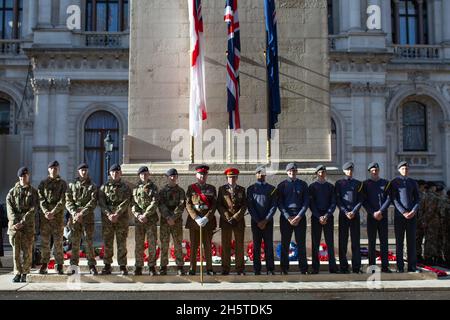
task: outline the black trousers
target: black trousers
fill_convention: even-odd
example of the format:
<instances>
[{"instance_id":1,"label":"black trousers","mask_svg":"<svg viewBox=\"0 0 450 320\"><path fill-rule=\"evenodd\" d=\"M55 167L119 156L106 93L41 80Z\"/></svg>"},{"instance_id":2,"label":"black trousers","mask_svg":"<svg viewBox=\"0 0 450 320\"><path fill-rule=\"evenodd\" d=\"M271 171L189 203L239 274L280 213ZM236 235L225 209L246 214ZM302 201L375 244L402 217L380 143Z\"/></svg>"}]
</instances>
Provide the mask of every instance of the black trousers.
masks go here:
<instances>
[{"instance_id":1,"label":"black trousers","mask_svg":"<svg viewBox=\"0 0 450 320\"><path fill-rule=\"evenodd\" d=\"M312 248L312 265L313 271L319 271L320 267L319 252L320 242L323 229L323 231L328 253L329 271L332 272L337 271L337 268L334 250L334 221L332 217L328 219L328 223L325 225L321 225L318 218L311 216L311 226Z\"/></svg>"},{"instance_id":2,"label":"black trousers","mask_svg":"<svg viewBox=\"0 0 450 320\"><path fill-rule=\"evenodd\" d=\"M289 249L292 236L292 233L294 233L298 249L298 256L299 268L301 272L307 272L308 268L306 252L306 232L307 226L306 217L303 217L297 226L292 226L282 215L280 218L281 242L281 255L280 259L281 269L287 271L289 270Z\"/></svg>"},{"instance_id":3,"label":"black trousers","mask_svg":"<svg viewBox=\"0 0 450 320\"><path fill-rule=\"evenodd\" d=\"M347 256L347 252L349 233L351 238L352 258L352 269L356 271L360 270L361 266L360 241L360 216L356 215L354 219L350 220L346 217L344 213L339 213L339 253L340 267L341 271L348 271L349 267Z\"/></svg>"},{"instance_id":4,"label":"black trousers","mask_svg":"<svg viewBox=\"0 0 450 320\"><path fill-rule=\"evenodd\" d=\"M394 219L394 224L396 243L396 249L397 267L400 269L404 269L404 238L406 233L407 248L408 270L411 271L415 271L417 266L416 237L417 218L415 217L409 220L403 217L400 213L396 211Z\"/></svg>"},{"instance_id":5,"label":"black trousers","mask_svg":"<svg viewBox=\"0 0 450 320\"><path fill-rule=\"evenodd\" d=\"M265 254L266 266L267 271L274 271L275 268L274 263L273 238L273 221L269 222L264 230L259 229L256 223L252 222L251 226L253 238L253 250L254 258L253 262L254 272L261 272L261 261L260 257L261 253L261 243L263 239L265 244L264 250Z\"/></svg>"},{"instance_id":6,"label":"black trousers","mask_svg":"<svg viewBox=\"0 0 450 320\"><path fill-rule=\"evenodd\" d=\"M368 248L369 261L369 265L376 265L376 243L377 233L380 240L380 247L382 266L383 269L387 269L389 267L388 254L388 225L387 212L383 214L383 219L380 221L375 220L372 216L368 216L367 220Z\"/></svg>"}]
</instances>

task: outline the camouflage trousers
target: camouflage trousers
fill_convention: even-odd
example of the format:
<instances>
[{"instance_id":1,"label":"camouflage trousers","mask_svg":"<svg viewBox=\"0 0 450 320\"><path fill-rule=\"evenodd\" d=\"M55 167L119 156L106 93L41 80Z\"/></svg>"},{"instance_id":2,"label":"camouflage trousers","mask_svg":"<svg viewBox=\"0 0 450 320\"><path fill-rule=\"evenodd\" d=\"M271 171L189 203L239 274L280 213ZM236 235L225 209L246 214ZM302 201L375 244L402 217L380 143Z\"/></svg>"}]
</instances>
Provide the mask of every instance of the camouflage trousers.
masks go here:
<instances>
[{"instance_id":1,"label":"camouflage trousers","mask_svg":"<svg viewBox=\"0 0 450 320\"><path fill-rule=\"evenodd\" d=\"M29 274L31 269L32 259L32 252L34 240L34 229L30 230L24 230L17 232L13 235L9 235L9 240L13 250L14 268L14 274ZM21 259L21 253L22 254L23 262Z\"/></svg>"},{"instance_id":2,"label":"camouflage trousers","mask_svg":"<svg viewBox=\"0 0 450 320\"><path fill-rule=\"evenodd\" d=\"M127 266L127 248L128 226L128 219L124 222L119 221L119 222L114 224L104 218L102 221L102 232L105 250L103 259L105 264L112 264L113 260L114 251L114 238L116 238L117 250L117 261L120 266Z\"/></svg>"},{"instance_id":3,"label":"camouflage trousers","mask_svg":"<svg viewBox=\"0 0 450 320\"><path fill-rule=\"evenodd\" d=\"M418 219L416 234L416 249L417 257L423 257L423 242L425 234L425 228L422 226L420 221Z\"/></svg>"},{"instance_id":4,"label":"camouflage trousers","mask_svg":"<svg viewBox=\"0 0 450 320\"><path fill-rule=\"evenodd\" d=\"M160 231L161 253L161 267L165 267L169 264L168 253L169 249L170 237L171 235L173 241L176 260L176 266L184 266L184 260L182 248L183 230L182 221L178 221L174 226L170 226L167 222L161 222Z\"/></svg>"},{"instance_id":5,"label":"camouflage trousers","mask_svg":"<svg viewBox=\"0 0 450 320\"><path fill-rule=\"evenodd\" d=\"M55 260L56 264L64 264L63 238L64 232L64 222L60 219L55 219L51 221L41 217L40 226L41 249L42 257L42 263L48 264L50 260L50 253L51 249L50 245L51 237L53 237L53 244Z\"/></svg>"},{"instance_id":6,"label":"camouflage trousers","mask_svg":"<svg viewBox=\"0 0 450 320\"><path fill-rule=\"evenodd\" d=\"M442 257L442 235L440 230L441 226L438 224L434 224L432 225L428 225L425 233L424 256L425 259Z\"/></svg>"},{"instance_id":7,"label":"camouflage trousers","mask_svg":"<svg viewBox=\"0 0 450 320\"><path fill-rule=\"evenodd\" d=\"M96 265L95 255L93 241L95 227L95 223L76 223L71 226L72 232L72 255L70 261L70 265L79 265L80 244L82 239L85 241L85 249L88 261L88 265L92 266Z\"/></svg>"},{"instance_id":8,"label":"camouflage trousers","mask_svg":"<svg viewBox=\"0 0 450 320\"><path fill-rule=\"evenodd\" d=\"M135 267L144 267L144 261L145 239L149 240L148 241L148 266L152 267L156 266L156 257L157 235L157 227L156 223L144 224L137 222L135 229L135 256L136 260Z\"/></svg>"}]
</instances>

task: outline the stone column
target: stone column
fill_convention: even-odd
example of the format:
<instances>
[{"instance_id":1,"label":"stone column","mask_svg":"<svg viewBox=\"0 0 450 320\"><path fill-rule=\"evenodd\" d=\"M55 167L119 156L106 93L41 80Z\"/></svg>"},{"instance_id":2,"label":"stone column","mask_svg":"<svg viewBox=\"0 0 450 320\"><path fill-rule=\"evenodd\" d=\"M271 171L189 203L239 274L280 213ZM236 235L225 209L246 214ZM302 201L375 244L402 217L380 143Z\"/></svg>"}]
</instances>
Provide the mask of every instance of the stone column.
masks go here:
<instances>
[{"instance_id":1,"label":"stone column","mask_svg":"<svg viewBox=\"0 0 450 320\"><path fill-rule=\"evenodd\" d=\"M344 158L344 161L353 161L355 164L355 178L362 179L366 177L366 170L367 160L366 156L368 143L367 139L370 134L370 124L368 121L370 110L370 98L368 95L368 88L366 83L351 83L351 97L352 123L352 147L351 154Z\"/></svg>"},{"instance_id":2,"label":"stone column","mask_svg":"<svg viewBox=\"0 0 450 320\"><path fill-rule=\"evenodd\" d=\"M64 78L60 78L58 79L54 79L55 95L55 105L56 119L54 127L55 133L54 141L55 149L55 157L60 163L60 173L63 178L67 179L68 175L68 162L69 156L67 124L68 122L69 95L70 85L70 79Z\"/></svg>"},{"instance_id":3,"label":"stone column","mask_svg":"<svg viewBox=\"0 0 450 320\"><path fill-rule=\"evenodd\" d=\"M382 30L386 33L387 41L388 44L391 44L393 39L392 38L392 23L391 18L392 14L391 5L391 1L389 0L382 0L382 5L381 3L382 9Z\"/></svg>"},{"instance_id":4,"label":"stone column","mask_svg":"<svg viewBox=\"0 0 450 320\"><path fill-rule=\"evenodd\" d=\"M419 40L419 44L425 44L424 31L424 7L423 0L417 0L418 12L418 22Z\"/></svg>"},{"instance_id":5,"label":"stone column","mask_svg":"<svg viewBox=\"0 0 450 320\"><path fill-rule=\"evenodd\" d=\"M395 44L399 44L400 40L400 35L399 16L399 2L398 0L394 0L394 9L393 7L394 12L394 16L395 34L395 38L394 40Z\"/></svg>"},{"instance_id":6,"label":"stone column","mask_svg":"<svg viewBox=\"0 0 450 320\"><path fill-rule=\"evenodd\" d=\"M450 18L449 20L450 14L450 1L442 1L442 23L443 31L442 38L444 43L450 45Z\"/></svg>"},{"instance_id":7,"label":"stone column","mask_svg":"<svg viewBox=\"0 0 450 320\"><path fill-rule=\"evenodd\" d=\"M39 0L38 13L38 27L41 28L51 28L52 26L52 22L51 24L52 18L52 1L50 0Z\"/></svg>"},{"instance_id":8,"label":"stone column","mask_svg":"<svg viewBox=\"0 0 450 320\"><path fill-rule=\"evenodd\" d=\"M386 88L384 84L372 84L369 86L370 106L369 115L366 120L370 122L370 130L368 140L368 146L370 149L367 155L368 158L368 162L375 161L379 163L383 173L383 176L386 176L387 168L387 156L386 133L386 118L385 114L386 98Z\"/></svg>"},{"instance_id":9,"label":"stone column","mask_svg":"<svg viewBox=\"0 0 450 320\"><path fill-rule=\"evenodd\" d=\"M349 15L350 5L349 0L340 0L339 4L340 6L339 23L340 21L340 33L343 33L348 31L349 27L349 22L350 18Z\"/></svg>"},{"instance_id":10,"label":"stone column","mask_svg":"<svg viewBox=\"0 0 450 320\"><path fill-rule=\"evenodd\" d=\"M350 8L350 18L349 31L361 31L361 1L359 0L352 0L354 1L350 1L349 10Z\"/></svg>"},{"instance_id":11,"label":"stone column","mask_svg":"<svg viewBox=\"0 0 450 320\"><path fill-rule=\"evenodd\" d=\"M49 139L49 113L50 93L50 89L52 85L52 79L33 79L32 84L35 96L35 104L33 134L32 179L34 184L38 184L43 178L47 176L47 166L49 159L48 151Z\"/></svg>"}]
</instances>

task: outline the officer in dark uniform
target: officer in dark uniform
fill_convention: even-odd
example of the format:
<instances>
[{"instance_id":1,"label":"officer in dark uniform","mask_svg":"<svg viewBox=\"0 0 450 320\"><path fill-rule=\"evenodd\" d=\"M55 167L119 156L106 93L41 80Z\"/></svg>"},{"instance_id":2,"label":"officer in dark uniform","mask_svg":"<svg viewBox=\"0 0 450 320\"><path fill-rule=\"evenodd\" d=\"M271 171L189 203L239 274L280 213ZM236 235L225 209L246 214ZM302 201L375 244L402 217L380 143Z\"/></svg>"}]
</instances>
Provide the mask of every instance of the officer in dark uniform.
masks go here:
<instances>
[{"instance_id":1,"label":"officer in dark uniform","mask_svg":"<svg viewBox=\"0 0 450 320\"><path fill-rule=\"evenodd\" d=\"M244 247L245 225L244 216L247 210L247 206L246 191L244 187L237 185L239 170L235 168L227 168L224 173L226 175L228 183L219 188L217 206L220 216L220 225L222 237L222 275L229 275L231 264L231 244L232 234L234 234L235 242L235 264L237 275L245 275Z\"/></svg>"},{"instance_id":2,"label":"officer in dark uniform","mask_svg":"<svg viewBox=\"0 0 450 320\"><path fill-rule=\"evenodd\" d=\"M382 272L387 273L393 272L389 269L388 252L388 208L391 202L390 195L390 182L379 177L380 168L378 163L373 162L368 165L368 170L370 173L370 178L363 182L363 196L364 198L363 205L367 213L367 230L369 245L369 249L368 253L369 257L369 265L373 266L376 265L376 243L377 231L380 241L380 246L382 265Z\"/></svg>"},{"instance_id":3,"label":"officer in dark uniform","mask_svg":"<svg viewBox=\"0 0 450 320\"><path fill-rule=\"evenodd\" d=\"M312 255L312 262L313 274L318 274L320 269L319 250L322 231L323 230L324 236L328 251L329 271L331 273L339 273L336 263L334 248L334 219L333 214L336 208L336 198L335 189L333 185L325 180L327 174L325 165L320 165L316 167L315 172L318 179L309 186L310 204L310 209L312 213L311 220Z\"/></svg>"},{"instance_id":4,"label":"officer in dark uniform","mask_svg":"<svg viewBox=\"0 0 450 320\"><path fill-rule=\"evenodd\" d=\"M196 174L197 182L189 186L186 193L186 208L189 214L186 223L186 228L190 230L191 251L190 262L190 268L189 275L196 275L197 251L199 247L200 237L200 231L201 229L205 256L207 273L209 275L215 274L212 265L212 257L211 244L213 233L217 226L217 223L215 215L217 203L217 193L215 187L206 183L209 169L208 165L201 165L196 167Z\"/></svg>"},{"instance_id":5,"label":"officer in dark uniform","mask_svg":"<svg viewBox=\"0 0 450 320\"><path fill-rule=\"evenodd\" d=\"M408 266L408 272L421 272L417 269L416 244L416 235L417 219L416 215L419 207L420 195L416 181L408 177L409 169L409 164L405 161L403 161L398 164L397 168L400 173L400 176L393 179L391 183L391 195L395 208L394 224L396 241L397 272L404 273L404 260L403 256L404 238L406 231L407 244Z\"/></svg>"},{"instance_id":6,"label":"officer in dark uniform","mask_svg":"<svg viewBox=\"0 0 450 320\"><path fill-rule=\"evenodd\" d=\"M360 241L360 218L359 211L362 205L362 182L359 181L353 178L354 163L348 162L343 165L343 170L346 177L336 182L335 187L337 205L339 209L339 251L340 269L341 273L349 273L349 267L347 259L347 251L349 232L351 237L352 257L352 269L354 273L362 273L361 266Z\"/></svg>"},{"instance_id":7,"label":"officer in dark uniform","mask_svg":"<svg viewBox=\"0 0 450 320\"><path fill-rule=\"evenodd\" d=\"M288 175L287 179L279 184L277 188L278 196L278 207L280 211L281 251L281 270L282 274L288 274L289 266L289 250L292 233L294 232L298 250L299 269L302 274L307 274L308 268L306 253L306 212L309 206L309 202L308 185L303 181L297 178L298 167L295 163L291 163L286 166L286 171Z\"/></svg>"},{"instance_id":8,"label":"officer in dark uniform","mask_svg":"<svg viewBox=\"0 0 450 320\"><path fill-rule=\"evenodd\" d=\"M261 243L264 239L264 247L266 263L267 274L275 274L273 243L273 217L277 209L277 199L276 188L265 181L266 175L266 171L265 167L261 166L256 169L256 176L257 182L249 187L247 190L247 200L248 210L251 216L251 226L253 239L254 249L253 253L254 255L253 263L255 275L261 275L261 261L260 257L261 253Z\"/></svg>"}]
</instances>

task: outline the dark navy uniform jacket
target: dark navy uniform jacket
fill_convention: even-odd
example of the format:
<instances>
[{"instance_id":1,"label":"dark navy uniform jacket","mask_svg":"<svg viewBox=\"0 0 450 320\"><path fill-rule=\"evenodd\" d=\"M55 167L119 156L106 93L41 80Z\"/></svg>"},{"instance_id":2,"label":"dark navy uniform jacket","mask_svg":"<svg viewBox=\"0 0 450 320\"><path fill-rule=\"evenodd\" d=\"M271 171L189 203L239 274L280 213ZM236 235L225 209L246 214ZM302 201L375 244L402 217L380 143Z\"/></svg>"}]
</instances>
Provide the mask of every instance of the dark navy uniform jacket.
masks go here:
<instances>
[{"instance_id":1,"label":"dark navy uniform jacket","mask_svg":"<svg viewBox=\"0 0 450 320\"><path fill-rule=\"evenodd\" d=\"M362 189L362 182L355 179L342 179L337 181L335 186L336 196L337 205L341 213L347 214L349 212L354 212L357 216L362 205L363 198L361 193Z\"/></svg>"},{"instance_id":2,"label":"dark navy uniform jacket","mask_svg":"<svg viewBox=\"0 0 450 320\"><path fill-rule=\"evenodd\" d=\"M390 181L380 178L379 180L375 181L376 180L369 179L363 182L363 196L364 198L363 205L369 215L373 216L374 212L380 211L385 213L391 203L390 192Z\"/></svg>"},{"instance_id":3,"label":"dark navy uniform jacket","mask_svg":"<svg viewBox=\"0 0 450 320\"><path fill-rule=\"evenodd\" d=\"M336 200L335 187L330 183L325 181L323 183L316 181L309 186L310 204L310 209L314 217L319 218L324 215L326 215L328 219L333 217L333 214L336 208Z\"/></svg>"},{"instance_id":4,"label":"dark navy uniform jacket","mask_svg":"<svg viewBox=\"0 0 450 320\"><path fill-rule=\"evenodd\" d=\"M404 214L405 212L414 211L417 213L419 207L420 197L418 186L416 181L408 177L397 177L392 180L391 185L391 196L395 206L396 210L396 214Z\"/></svg>"},{"instance_id":5,"label":"dark navy uniform jacket","mask_svg":"<svg viewBox=\"0 0 450 320\"><path fill-rule=\"evenodd\" d=\"M252 222L258 223L264 219L271 220L273 217L277 209L277 199L276 188L266 182L262 183L258 181L247 189L247 200L248 210L252 218Z\"/></svg>"},{"instance_id":6,"label":"dark navy uniform jacket","mask_svg":"<svg viewBox=\"0 0 450 320\"><path fill-rule=\"evenodd\" d=\"M308 186L304 181L297 179L295 181L289 178L288 179L280 183L277 188L278 192L278 207L283 217L287 219L292 216L298 216L303 218L306 214L309 204L309 197Z\"/></svg>"}]
</instances>

